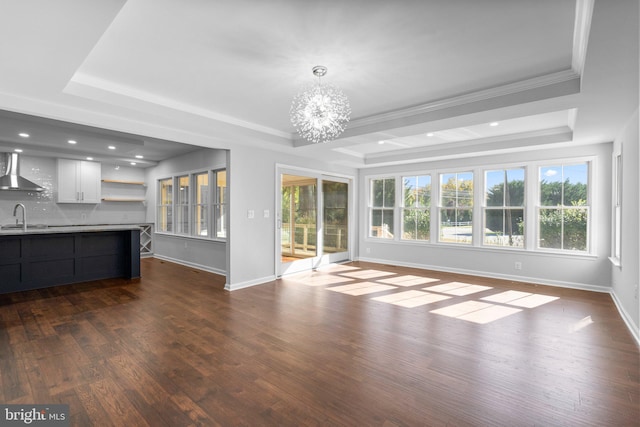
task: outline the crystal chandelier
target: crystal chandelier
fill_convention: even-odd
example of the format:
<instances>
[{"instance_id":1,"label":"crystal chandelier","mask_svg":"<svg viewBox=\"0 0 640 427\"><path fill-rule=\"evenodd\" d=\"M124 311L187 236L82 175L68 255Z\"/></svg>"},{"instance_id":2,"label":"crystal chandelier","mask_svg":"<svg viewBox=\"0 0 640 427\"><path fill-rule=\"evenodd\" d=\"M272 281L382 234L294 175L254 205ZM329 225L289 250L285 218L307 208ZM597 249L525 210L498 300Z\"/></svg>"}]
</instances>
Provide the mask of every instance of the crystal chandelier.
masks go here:
<instances>
[{"instance_id":1,"label":"crystal chandelier","mask_svg":"<svg viewBox=\"0 0 640 427\"><path fill-rule=\"evenodd\" d=\"M332 85L321 85L320 80L327 72L327 68L323 66L315 66L312 70L313 74L318 77L318 83L308 87L294 97L290 112L291 122L301 136L312 143L324 143L336 139L345 129L350 117L351 111L348 99L340 89Z\"/></svg>"}]
</instances>

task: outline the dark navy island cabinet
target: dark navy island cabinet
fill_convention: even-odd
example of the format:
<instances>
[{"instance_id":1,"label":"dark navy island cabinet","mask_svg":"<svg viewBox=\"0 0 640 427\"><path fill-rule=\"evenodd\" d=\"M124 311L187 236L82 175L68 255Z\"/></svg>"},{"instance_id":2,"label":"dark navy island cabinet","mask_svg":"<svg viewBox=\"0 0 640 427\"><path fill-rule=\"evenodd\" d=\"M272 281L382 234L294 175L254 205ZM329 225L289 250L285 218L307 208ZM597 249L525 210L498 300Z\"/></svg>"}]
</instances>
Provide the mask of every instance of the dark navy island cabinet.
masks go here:
<instances>
[{"instance_id":1,"label":"dark navy island cabinet","mask_svg":"<svg viewBox=\"0 0 640 427\"><path fill-rule=\"evenodd\" d=\"M133 279L140 278L140 228L118 229L105 227L82 231L60 230L60 232L0 234L0 293L5 293L49 287L74 283L118 277Z\"/></svg>"}]
</instances>

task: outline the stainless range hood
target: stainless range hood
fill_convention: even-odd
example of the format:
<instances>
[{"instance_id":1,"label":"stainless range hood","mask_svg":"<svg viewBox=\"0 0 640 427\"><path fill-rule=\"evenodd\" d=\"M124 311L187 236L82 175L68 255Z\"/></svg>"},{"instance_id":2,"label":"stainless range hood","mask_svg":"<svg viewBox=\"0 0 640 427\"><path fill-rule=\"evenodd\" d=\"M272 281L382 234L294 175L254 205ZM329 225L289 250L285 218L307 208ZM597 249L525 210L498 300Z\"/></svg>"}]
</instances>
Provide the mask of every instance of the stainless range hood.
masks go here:
<instances>
[{"instance_id":1,"label":"stainless range hood","mask_svg":"<svg viewBox=\"0 0 640 427\"><path fill-rule=\"evenodd\" d=\"M4 175L0 177L0 190L27 191L34 191L39 192L44 191L44 188L24 178L19 175L19 158L18 153L1 153L0 156L1 163L6 167Z\"/></svg>"}]
</instances>

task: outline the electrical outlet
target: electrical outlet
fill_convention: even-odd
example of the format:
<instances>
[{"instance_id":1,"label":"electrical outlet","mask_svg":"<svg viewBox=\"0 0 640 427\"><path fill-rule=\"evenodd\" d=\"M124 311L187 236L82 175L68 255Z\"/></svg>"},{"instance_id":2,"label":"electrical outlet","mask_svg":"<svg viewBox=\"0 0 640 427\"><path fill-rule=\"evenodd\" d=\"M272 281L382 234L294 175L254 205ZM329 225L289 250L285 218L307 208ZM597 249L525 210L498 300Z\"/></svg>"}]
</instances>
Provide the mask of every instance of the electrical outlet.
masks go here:
<instances>
[{"instance_id":1,"label":"electrical outlet","mask_svg":"<svg viewBox=\"0 0 640 427\"><path fill-rule=\"evenodd\" d=\"M371 253L371 248L367 247L365 250L366 253L369 254Z\"/></svg>"},{"instance_id":2,"label":"electrical outlet","mask_svg":"<svg viewBox=\"0 0 640 427\"><path fill-rule=\"evenodd\" d=\"M522 270L522 262L515 262L514 266L515 270Z\"/></svg>"},{"instance_id":3,"label":"electrical outlet","mask_svg":"<svg viewBox=\"0 0 640 427\"><path fill-rule=\"evenodd\" d=\"M255 211L253 210L248 210L247 213L247 218L252 219L255 217Z\"/></svg>"}]
</instances>

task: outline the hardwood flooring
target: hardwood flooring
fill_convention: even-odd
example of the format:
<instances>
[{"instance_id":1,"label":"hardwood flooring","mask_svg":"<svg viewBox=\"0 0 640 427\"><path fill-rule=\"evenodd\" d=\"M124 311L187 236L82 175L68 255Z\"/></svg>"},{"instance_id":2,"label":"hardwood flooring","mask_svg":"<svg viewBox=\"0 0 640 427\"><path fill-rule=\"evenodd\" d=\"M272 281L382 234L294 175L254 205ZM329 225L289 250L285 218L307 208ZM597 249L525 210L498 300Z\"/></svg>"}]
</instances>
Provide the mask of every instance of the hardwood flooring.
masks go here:
<instances>
[{"instance_id":1,"label":"hardwood flooring","mask_svg":"<svg viewBox=\"0 0 640 427\"><path fill-rule=\"evenodd\" d=\"M0 402L24 404L69 403L72 426L237 426L386 426L638 426L640 418L640 352L608 295L582 291L366 263L353 263L287 278L230 293L223 290L224 278L152 258L143 260L141 281L109 280L0 296Z\"/></svg>"}]
</instances>

